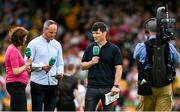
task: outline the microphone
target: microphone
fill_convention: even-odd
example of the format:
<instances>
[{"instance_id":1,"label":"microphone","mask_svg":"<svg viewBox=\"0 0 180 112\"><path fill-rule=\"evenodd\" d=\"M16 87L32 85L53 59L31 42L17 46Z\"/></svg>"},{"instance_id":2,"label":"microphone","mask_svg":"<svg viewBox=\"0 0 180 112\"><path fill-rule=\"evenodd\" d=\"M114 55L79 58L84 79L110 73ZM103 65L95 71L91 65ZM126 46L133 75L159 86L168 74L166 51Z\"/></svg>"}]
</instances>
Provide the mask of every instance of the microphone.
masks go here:
<instances>
[{"instance_id":1,"label":"microphone","mask_svg":"<svg viewBox=\"0 0 180 112\"><path fill-rule=\"evenodd\" d=\"M25 50L25 54L28 59L30 58L31 54L31 49L30 48L26 48Z\"/></svg>"},{"instance_id":2,"label":"microphone","mask_svg":"<svg viewBox=\"0 0 180 112\"><path fill-rule=\"evenodd\" d=\"M55 57L51 57L51 59L49 61L49 65L52 66L55 64L56 60L56 58ZM48 73L47 71L46 74Z\"/></svg>"},{"instance_id":3,"label":"microphone","mask_svg":"<svg viewBox=\"0 0 180 112\"><path fill-rule=\"evenodd\" d=\"M93 45L93 56L99 56L100 50L99 46L95 45L94 47Z\"/></svg>"},{"instance_id":4,"label":"microphone","mask_svg":"<svg viewBox=\"0 0 180 112\"><path fill-rule=\"evenodd\" d=\"M28 59L30 58L31 54L31 49L30 48L26 48L25 50L25 54ZM31 64L30 67L31 69Z\"/></svg>"},{"instance_id":5,"label":"microphone","mask_svg":"<svg viewBox=\"0 0 180 112\"><path fill-rule=\"evenodd\" d=\"M55 64L56 60L56 58L55 57L51 57L51 59L49 61L49 65L52 66Z\"/></svg>"},{"instance_id":6,"label":"microphone","mask_svg":"<svg viewBox=\"0 0 180 112\"><path fill-rule=\"evenodd\" d=\"M100 50L99 46L95 45L94 47L93 45L93 56L99 56ZM96 66L95 65L95 67L96 67Z\"/></svg>"}]
</instances>

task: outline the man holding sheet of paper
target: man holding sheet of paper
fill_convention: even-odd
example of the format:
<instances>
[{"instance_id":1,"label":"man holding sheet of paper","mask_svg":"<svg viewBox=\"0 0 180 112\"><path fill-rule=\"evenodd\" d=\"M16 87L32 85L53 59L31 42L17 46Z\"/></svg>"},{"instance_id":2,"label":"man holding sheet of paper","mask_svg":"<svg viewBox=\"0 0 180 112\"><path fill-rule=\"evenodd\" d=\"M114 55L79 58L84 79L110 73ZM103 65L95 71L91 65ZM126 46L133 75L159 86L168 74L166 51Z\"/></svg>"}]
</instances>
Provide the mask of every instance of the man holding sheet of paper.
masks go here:
<instances>
[{"instance_id":1,"label":"man holding sheet of paper","mask_svg":"<svg viewBox=\"0 0 180 112\"><path fill-rule=\"evenodd\" d=\"M108 104L110 105L105 105L105 94L110 93L112 96L118 94L120 91L119 85L119 81L121 80L122 69L122 65L121 54L119 48L115 45L107 41L106 37L108 32L108 30L107 25L102 22L96 22L92 27L92 34L95 42L92 43L85 51L81 64L81 68L84 70L89 70L88 75L88 83L86 95L85 100L85 111L95 111L97 105L100 99L101 99L103 106L103 111L114 111L114 107L113 103Z\"/></svg>"}]
</instances>

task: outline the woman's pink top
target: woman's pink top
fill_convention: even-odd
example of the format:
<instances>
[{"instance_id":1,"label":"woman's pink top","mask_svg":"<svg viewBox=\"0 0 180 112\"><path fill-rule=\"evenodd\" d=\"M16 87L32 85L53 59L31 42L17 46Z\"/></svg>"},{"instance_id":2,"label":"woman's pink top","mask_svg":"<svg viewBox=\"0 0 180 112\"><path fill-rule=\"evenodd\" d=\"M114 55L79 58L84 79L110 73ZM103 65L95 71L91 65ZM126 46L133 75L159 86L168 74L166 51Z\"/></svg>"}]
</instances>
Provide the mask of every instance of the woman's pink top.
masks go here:
<instances>
[{"instance_id":1,"label":"woman's pink top","mask_svg":"<svg viewBox=\"0 0 180 112\"><path fill-rule=\"evenodd\" d=\"M27 84L29 79L28 72L26 70L17 75L14 74L12 68L17 68L22 66L26 63L25 62L22 55L21 54L18 48L13 45L12 45L8 46L8 47L6 51L5 58L6 75L6 81L7 83L14 82L21 82L25 84Z\"/></svg>"}]
</instances>

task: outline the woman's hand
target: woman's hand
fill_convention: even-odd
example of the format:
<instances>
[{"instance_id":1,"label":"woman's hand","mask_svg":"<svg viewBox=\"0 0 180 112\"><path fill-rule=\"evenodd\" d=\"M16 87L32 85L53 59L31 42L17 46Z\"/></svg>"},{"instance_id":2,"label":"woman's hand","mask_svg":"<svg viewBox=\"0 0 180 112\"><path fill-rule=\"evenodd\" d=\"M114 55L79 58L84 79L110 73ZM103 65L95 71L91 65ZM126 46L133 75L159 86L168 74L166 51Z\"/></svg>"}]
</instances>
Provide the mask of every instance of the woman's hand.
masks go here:
<instances>
[{"instance_id":1,"label":"woman's hand","mask_svg":"<svg viewBox=\"0 0 180 112\"><path fill-rule=\"evenodd\" d=\"M31 72L31 68L28 66L26 69L26 70L29 74Z\"/></svg>"},{"instance_id":2,"label":"woman's hand","mask_svg":"<svg viewBox=\"0 0 180 112\"><path fill-rule=\"evenodd\" d=\"M27 67L31 65L32 63L32 59L30 58L26 60L25 64Z\"/></svg>"}]
</instances>

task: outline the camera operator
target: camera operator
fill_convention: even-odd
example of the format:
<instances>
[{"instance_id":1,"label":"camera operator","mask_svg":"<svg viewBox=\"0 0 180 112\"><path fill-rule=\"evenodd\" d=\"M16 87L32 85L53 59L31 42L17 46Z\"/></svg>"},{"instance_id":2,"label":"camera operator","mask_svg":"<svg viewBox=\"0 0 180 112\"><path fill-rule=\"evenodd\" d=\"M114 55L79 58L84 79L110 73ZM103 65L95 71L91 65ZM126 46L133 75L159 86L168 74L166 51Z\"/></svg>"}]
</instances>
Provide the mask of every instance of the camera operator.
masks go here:
<instances>
[{"instance_id":1,"label":"camera operator","mask_svg":"<svg viewBox=\"0 0 180 112\"><path fill-rule=\"evenodd\" d=\"M147 24L151 25L156 24L157 24L157 18L151 19L145 23L146 25L146 29L148 32L146 36L148 36L148 40L146 42L142 43L138 43L136 46L133 57L141 64L141 67L138 67L139 74L138 76L138 86L142 84L143 83L148 84L147 88L146 86L142 89L147 89L142 91L146 93L145 94L140 92L139 87L138 90L138 94L141 93L140 96L142 99L140 102L139 109L142 111L171 111L172 107L172 81L167 83L160 87L157 87L153 85L153 81L152 80L153 74L152 69L150 65L153 63L149 63L147 62L151 62L146 60L149 54L150 56L151 54L151 58L153 61L155 55L152 54L147 51L146 43L151 41L151 42L156 40L157 38L157 28L147 27ZM180 56L174 46L168 41L166 41L168 51L169 55L165 55L167 54L165 53L164 57L165 61L167 56L167 58L169 57L171 62L170 63L174 65L178 63L180 60ZM147 71L144 72L144 74L148 74L149 76L140 81L139 80L141 78L140 74L142 69L143 71L144 69L149 70L147 69L151 70L149 75ZM148 48L149 50L150 48L152 52L154 52L153 47L154 46ZM175 74L175 71L172 72ZM169 65L165 65L166 67ZM161 78L158 79L161 80Z\"/></svg>"}]
</instances>

